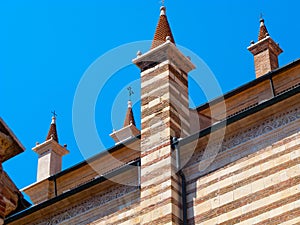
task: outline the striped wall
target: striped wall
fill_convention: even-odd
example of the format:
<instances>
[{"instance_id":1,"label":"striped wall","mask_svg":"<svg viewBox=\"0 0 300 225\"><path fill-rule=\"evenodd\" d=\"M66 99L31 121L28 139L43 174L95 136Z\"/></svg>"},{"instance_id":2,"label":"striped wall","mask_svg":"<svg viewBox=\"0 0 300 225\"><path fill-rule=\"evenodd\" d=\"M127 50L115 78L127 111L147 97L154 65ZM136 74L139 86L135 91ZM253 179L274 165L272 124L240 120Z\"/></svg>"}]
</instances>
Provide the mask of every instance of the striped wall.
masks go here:
<instances>
[{"instance_id":1,"label":"striped wall","mask_svg":"<svg viewBox=\"0 0 300 225\"><path fill-rule=\"evenodd\" d=\"M188 224L195 224L276 224L296 224L300 222L300 131L299 127L300 123L298 110L289 110L273 117L279 121L276 125L277 128L268 133L262 134L236 146L221 153L216 158L214 168L211 172L205 173L198 170L199 162L192 161L185 169L187 176L187 180ZM243 129L251 129L251 126L258 128L257 124L247 124L245 120L240 123L248 126ZM257 123L263 124L266 122L260 121L261 115L252 115L257 118ZM278 105L276 110L283 110L285 107ZM271 108L268 112L274 112L276 108ZM227 165L223 165L224 160L228 161ZM247 153L244 155L239 155L241 152ZM296 113L299 117L293 117ZM290 121L284 119L290 117ZM219 169L215 165L219 163ZM269 120L274 122L270 116ZM227 135L224 142L226 143ZM258 146L265 146L261 148Z\"/></svg>"}]
</instances>

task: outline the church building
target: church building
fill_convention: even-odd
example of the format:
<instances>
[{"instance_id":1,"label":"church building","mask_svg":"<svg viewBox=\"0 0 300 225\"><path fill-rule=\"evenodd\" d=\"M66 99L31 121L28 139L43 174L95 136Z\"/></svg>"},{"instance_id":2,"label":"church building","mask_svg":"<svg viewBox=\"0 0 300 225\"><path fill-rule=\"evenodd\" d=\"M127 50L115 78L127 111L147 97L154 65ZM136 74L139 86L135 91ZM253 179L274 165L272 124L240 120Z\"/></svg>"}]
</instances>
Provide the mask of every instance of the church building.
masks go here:
<instances>
[{"instance_id":1,"label":"church building","mask_svg":"<svg viewBox=\"0 0 300 225\"><path fill-rule=\"evenodd\" d=\"M300 59L279 67L278 55L283 51L270 35L263 19L260 20L258 40L251 43L248 49L254 58L255 79L221 96L194 109L189 108L189 92L188 73L196 68L192 59L186 56L178 49L167 18L166 8L162 5L152 44L149 50L144 53L139 52L132 61L140 70L141 94L141 121L136 121L129 101L123 127L112 132L111 136L116 143L113 147L67 169L61 170L63 156L69 153L67 146L60 144L56 126L60 126L54 114L45 142L36 144L33 149L38 155L37 181L21 190L29 196L33 204L32 207L1 169L1 176L6 176L5 181L0 190L0 216L4 224L21 225L88 224L98 225L199 224L203 225L226 224L300 224ZM1 119L0 121L0 149L1 163L24 150L24 148ZM136 123L141 123L141 131L136 127ZM5 148L4 138L8 144Z\"/></svg>"}]
</instances>

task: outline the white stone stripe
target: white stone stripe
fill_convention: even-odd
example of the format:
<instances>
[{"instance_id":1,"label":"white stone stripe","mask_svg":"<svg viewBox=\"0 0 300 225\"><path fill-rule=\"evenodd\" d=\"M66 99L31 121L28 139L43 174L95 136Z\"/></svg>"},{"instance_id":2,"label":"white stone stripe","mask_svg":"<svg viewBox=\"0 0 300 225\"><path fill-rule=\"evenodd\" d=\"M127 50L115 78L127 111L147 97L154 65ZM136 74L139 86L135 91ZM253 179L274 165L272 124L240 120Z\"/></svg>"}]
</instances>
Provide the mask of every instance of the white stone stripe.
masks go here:
<instances>
[{"instance_id":1,"label":"white stone stripe","mask_svg":"<svg viewBox=\"0 0 300 225\"><path fill-rule=\"evenodd\" d=\"M145 117L141 120L141 123L143 123L156 117L159 117L157 115L153 114L150 115ZM170 106L165 107L164 110L163 108L161 112L164 112L170 110Z\"/></svg>"},{"instance_id":2,"label":"white stone stripe","mask_svg":"<svg viewBox=\"0 0 300 225\"><path fill-rule=\"evenodd\" d=\"M141 73L141 77L142 77L160 68L168 64L170 64L169 60L167 60L157 65L142 72Z\"/></svg>"},{"instance_id":3,"label":"white stone stripe","mask_svg":"<svg viewBox=\"0 0 300 225\"><path fill-rule=\"evenodd\" d=\"M207 183L220 177L228 174L234 172L241 170L248 166L256 163L261 160L263 160L275 154L282 152L286 150L286 146L293 147L300 144L300 138L297 139L286 144L275 148L270 148L266 151L261 149L260 153L255 156L235 164L225 169L216 171L216 172L203 177L198 180L198 185L202 185ZM243 179L247 174L249 170L238 174L233 177L235 178L230 177L218 182L218 184L214 184L204 189L215 190L222 187L222 183L227 184L230 179L234 179L234 181L238 181ZM300 151L294 151L291 153L285 154L275 160L282 163L288 161L289 156L294 158L300 156ZM252 171L259 170L260 166L261 167L265 168L260 171L265 171L273 167L272 164L274 163L268 161L263 164L251 168L249 173L253 173ZM189 168L189 173L195 174L200 165L196 164ZM193 185L189 185L187 190L191 190ZM288 137L289 139L295 135ZM193 180L193 177L188 178Z\"/></svg>"},{"instance_id":4,"label":"white stone stripe","mask_svg":"<svg viewBox=\"0 0 300 225\"><path fill-rule=\"evenodd\" d=\"M177 216L179 214L175 212L174 212L170 204L172 204L170 203L168 204L166 204L159 207L154 208L154 210L142 215L142 222L141 224L149 223L153 224L151 222L164 216L164 215L168 215L172 213ZM180 210L176 210L174 211L178 211ZM170 225L172 224L174 223L170 223ZM141 204L143 204L142 202ZM168 222L167 224L169 224Z\"/></svg>"},{"instance_id":5,"label":"white stone stripe","mask_svg":"<svg viewBox=\"0 0 300 225\"><path fill-rule=\"evenodd\" d=\"M168 64L172 66L172 68L176 70L177 73L181 74L181 72L174 63L173 63L169 60L167 60L157 65L142 72L141 73L141 77L142 77L162 67Z\"/></svg>"},{"instance_id":6,"label":"white stone stripe","mask_svg":"<svg viewBox=\"0 0 300 225\"><path fill-rule=\"evenodd\" d=\"M172 186L173 188L179 192L181 191L181 186L177 183L174 181L170 179L167 180L160 183L158 183L154 186L153 186L149 189L147 189L143 190L143 195L144 197L159 191L162 189L164 189Z\"/></svg>"},{"instance_id":7,"label":"white stone stripe","mask_svg":"<svg viewBox=\"0 0 300 225\"><path fill-rule=\"evenodd\" d=\"M176 86L180 86L179 87L184 89L184 91L188 92L188 87L182 82L178 78L174 79L175 75L172 73L169 74L174 76L173 77L173 79L176 81L170 81L170 83L173 87L173 89L176 93L178 90Z\"/></svg>"},{"instance_id":8,"label":"white stone stripe","mask_svg":"<svg viewBox=\"0 0 300 225\"><path fill-rule=\"evenodd\" d=\"M166 72L163 72L154 76L150 76L152 77L148 80L141 83L141 87L144 88L145 88L152 85L156 82L170 75L170 76L174 77L172 78L174 79L176 75L169 71L164 71ZM178 92L178 89L176 87L177 85L185 89L183 90L188 91L188 87L180 80L176 78L175 81L169 81L168 84L169 82L171 86L175 92ZM188 102L188 99L187 100Z\"/></svg>"},{"instance_id":9,"label":"white stone stripe","mask_svg":"<svg viewBox=\"0 0 300 225\"><path fill-rule=\"evenodd\" d=\"M300 224L300 217L296 217L298 218L295 218L291 220L289 220L285 222L281 222L281 225L287 225L296 224ZM300 207L300 205L298 202L298 207ZM295 204L296 206L296 203Z\"/></svg>"},{"instance_id":10,"label":"white stone stripe","mask_svg":"<svg viewBox=\"0 0 300 225\"><path fill-rule=\"evenodd\" d=\"M248 177L257 175L258 173L265 172L276 166L278 166L289 161L293 157L296 152L300 157L300 151L296 151L291 153L285 154L277 158L251 168L241 173L234 176L231 176L225 179L211 185L203 188L199 188L197 191L197 196L201 197L230 185L233 185L238 182L247 179ZM263 189L263 188L288 179L288 177L284 175L283 171L287 172L288 174L289 168L280 172L281 178L278 173L273 174L264 178L263 181L260 179L252 183L252 188L255 192ZM241 187L235 190L235 194L240 193L240 195L245 195L249 194L249 189L251 190L251 185L249 188L249 184ZM198 180L197 186L202 184L201 179ZM188 196L188 199L192 198L192 196ZM295 171L300 174L300 170L299 171Z\"/></svg>"},{"instance_id":11,"label":"white stone stripe","mask_svg":"<svg viewBox=\"0 0 300 225\"><path fill-rule=\"evenodd\" d=\"M168 169L164 167L167 164L169 164L171 168L171 158L168 158L164 159L160 160L162 161L157 162L150 166L146 167L142 169L142 180L143 178L143 177L148 175L151 173L156 176L154 178L147 180L142 183L142 187L145 187L150 185L155 184L161 181L166 179L170 179L172 173L171 169L172 168ZM156 171L153 171L154 165L156 169ZM143 166L143 163L142 164Z\"/></svg>"},{"instance_id":12,"label":"white stone stripe","mask_svg":"<svg viewBox=\"0 0 300 225\"><path fill-rule=\"evenodd\" d=\"M287 139L293 138L295 136L299 137L295 140L291 141L288 143L275 148L270 147L260 150L259 154L253 154L250 159L240 161L240 162L233 165L228 168L221 170L219 170L209 175L202 178L201 179L202 184L219 178L220 177L239 170L243 170L243 168L247 166L255 163L259 161L267 158L273 155L281 152L286 150L286 147L292 147L296 145L300 144L300 132L297 133L286 138ZM276 145L276 143L273 144Z\"/></svg>"},{"instance_id":13,"label":"white stone stripe","mask_svg":"<svg viewBox=\"0 0 300 225\"><path fill-rule=\"evenodd\" d=\"M171 87L172 91L178 94L180 94L180 98L186 102L188 103L189 102L188 93L183 94L181 93L180 92L176 86L172 81L170 84L170 89Z\"/></svg>"},{"instance_id":14,"label":"white stone stripe","mask_svg":"<svg viewBox=\"0 0 300 225\"><path fill-rule=\"evenodd\" d=\"M169 186L167 187L161 188L162 192L163 191L165 192L154 194L156 195L151 196L149 195L153 195L151 193L147 193L145 196L142 190L142 207L145 208L157 203L163 200L171 197L175 199L176 201L180 202L181 200L180 196L174 191L171 188L173 187ZM146 199L143 198L147 197L146 198ZM168 204L170 203L165 203Z\"/></svg>"},{"instance_id":15,"label":"white stone stripe","mask_svg":"<svg viewBox=\"0 0 300 225\"><path fill-rule=\"evenodd\" d=\"M166 71L161 73L154 76L151 76L151 78L149 80L141 82L141 88L147 87L148 86L157 81L161 79L165 79L163 78L168 77L170 72L168 70Z\"/></svg>"},{"instance_id":16,"label":"white stone stripe","mask_svg":"<svg viewBox=\"0 0 300 225\"><path fill-rule=\"evenodd\" d=\"M150 115L145 117L141 119L141 123L143 123L155 117L158 117L154 114L152 114ZM189 114L184 114L186 115L182 115L178 117L183 121L184 121L185 124L189 126L190 122L189 124L189 120L186 120L185 117L189 118ZM178 113L173 109L172 110L170 106L166 106L165 108L160 111L164 112L170 110L176 114ZM143 108L146 109L146 107Z\"/></svg>"},{"instance_id":17,"label":"white stone stripe","mask_svg":"<svg viewBox=\"0 0 300 225\"><path fill-rule=\"evenodd\" d=\"M146 97L150 97L148 96L153 97L161 97L155 94L154 93L164 88L169 86L169 83L165 83L165 84L160 85L162 86L157 86L157 88L153 89L149 92L145 94L141 95L141 99L144 99Z\"/></svg>"},{"instance_id":18,"label":"white stone stripe","mask_svg":"<svg viewBox=\"0 0 300 225\"><path fill-rule=\"evenodd\" d=\"M152 96L157 98L155 99L159 99L160 101L160 102L164 100L169 99L169 93L165 93L164 95L158 96ZM149 103L144 105L141 107L141 110L144 110L149 108Z\"/></svg>"},{"instance_id":19,"label":"white stone stripe","mask_svg":"<svg viewBox=\"0 0 300 225\"><path fill-rule=\"evenodd\" d=\"M181 121L181 123L187 126L190 126L190 121L185 118L189 118L189 114L183 114L183 115L178 113L172 108L171 110L174 114L178 116L178 117Z\"/></svg>"},{"instance_id":20,"label":"white stone stripe","mask_svg":"<svg viewBox=\"0 0 300 225\"><path fill-rule=\"evenodd\" d=\"M184 134L187 135L189 134L189 124L187 121L183 120L181 120L181 125L179 125L176 121L169 117L162 120L157 120L157 122L152 124L150 125L152 126L142 129L142 133L148 132L150 130L151 132L151 130L161 126L165 126L165 129L169 128L166 125L164 125L170 121L171 122L173 122L179 129L183 124L182 128L184 128L188 129L188 130L184 130ZM144 122L142 119L142 123ZM180 119L182 119L181 116ZM151 120L150 118L149 120ZM146 119L145 121L147 121Z\"/></svg>"},{"instance_id":21,"label":"white stone stripe","mask_svg":"<svg viewBox=\"0 0 300 225\"><path fill-rule=\"evenodd\" d=\"M177 127L177 128L181 129L184 135L188 135L189 133L189 125L185 124L183 124L185 121L180 121L183 122L182 124L178 124L175 120L171 119L171 122L174 123ZM181 126L182 125L184 126Z\"/></svg>"},{"instance_id":22,"label":"white stone stripe","mask_svg":"<svg viewBox=\"0 0 300 225\"><path fill-rule=\"evenodd\" d=\"M300 165L297 165L290 168L285 169L279 173L274 174L259 180L257 180L264 183L258 187L255 182L240 188L230 192L224 193L226 194L221 195L197 205L193 209L198 215L219 207L244 197L250 194L255 193L271 186L287 180L300 175ZM300 185L295 186L287 189L251 203L251 208L247 210L247 206L243 207L243 213L248 213L246 212L252 211L261 207L265 205L272 204L270 203L280 200L284 196L286 197L294 194L300 192ZM242 208L237 209L229 212L233 217L233 218L239 215L237 211ZM199 199L202 196L196 195ZM190 218L194 216L190 214ZM229 219L229 216L226 217Z\"/></svg>"},{"instance_id":23,"label":"white stone stripe","mask_svg":"<svg viewBox=\"0 0 300 225\"><path fill-rule=\"evenodd\" d=\"M151 124L151 126L146 128L142 129L142 133L148 132L150 130L156 128L160 126L165 126L165 129L167 129L166 125L165 124L170 121L170 118L166 118L163 120L159 120L155 123Z\"/></svg>"},{"instance_id":24,"label":"white stone stripe","mask_svg":"<svg viewBox=\"0 0 300 225\"><path fill-rule=\"evenodd\" d=\"M160 157L166 156L166 155L170 154L171 150L170 147L165 147L163 148L162 148L156 151L152 152L152 153L142 157L142 164L143 166L146 162L147 163L151 162Z\"/></svg>"},{"instance_id":25,"label":"white stone stripe","mask_svg":"<svg viewBox=\"0 0 300 225\"><path fill-rule=\"evenodd\" d=\"M167 93L160 98L161 99L157 98L153 100L147 104L143 106L142 105L142 110L150 109L157 105L167 97ZM180 108L177 109L172 107L172 112L177 113L176 109L177 110L182 110L180 111L184 114L180 117L184 117L181 119L189 118L190 114L189 112L190 112L188 108L184 109L186 108L179 106ZM143 118L142 121L142 122L147 120L147 118L155 117L153 116L155 115L150 115L148 116ZM170 108L171 107L167 106L163 109L162 108L162 112L165 111L166 111L166 109L170 110Z\"/></svg>"},{"instance_id":26,"label":"white stone stripe","mask_svg":"<svg viewBox=\"0 0 300 225\"><path fill-rule=\"evenodd\" d=\"M272 210L264 213L257 216L241 222L237 224L242 225L255 224L263 221L268 219L272 219L274 217L279 216L279 215L290 211L294 209L299 207L299 203L295 202L291 202L291 203L286 204ZM291 224L293 223L289 223L287 224ZM268 199L271 199L271 195L270 198Z\"/></svg>"}]
</instances>

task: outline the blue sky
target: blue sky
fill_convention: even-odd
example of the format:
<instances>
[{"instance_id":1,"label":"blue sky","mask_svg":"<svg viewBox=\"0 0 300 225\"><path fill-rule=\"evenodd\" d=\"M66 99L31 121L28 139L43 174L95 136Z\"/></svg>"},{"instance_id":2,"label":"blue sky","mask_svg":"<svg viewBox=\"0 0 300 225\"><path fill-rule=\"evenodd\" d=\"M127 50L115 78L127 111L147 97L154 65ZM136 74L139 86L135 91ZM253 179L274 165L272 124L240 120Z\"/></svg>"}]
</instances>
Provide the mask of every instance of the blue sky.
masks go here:
<instances>
[{"instance_id":1,"label":"blue sky","mask_svg":"<svg viewBox=\"0 0 300 225\"><path fill-rule=\"evenodd\" d=\"M160 4L159 0L143 1L133 0L129 1L69 0L62 1L54 0L31 0L23 1L12 0L0 2L0 88L2 104L0 114L26 148L25 152L17 156L4 164L5 169L20 189L36 181L37 156L31 149L38 142L43 142L47 134L51 120L51 111L56 110L58 115L57 124L60 144L66 143L71 153L63 158L63 168L67 168L83 160L82 155L76 143L72 123L72 109L76 90L80 80L96 59L119 46L138 41L151 40L158 20ZM281 66L299 58L300 47L299 43L300 35L299 14L300 2L296 0L259 0L243 1L239 0L217 1L187 0L166 0L167 13L176 43L189 49L204 60L218 81L224 93L255 79L252 54L247 51L250 40L257 40L260 13L263 13L267 27L271 36L285 51L279 58ZM113 128L120 129L125 115L127 97L124 89L132 82L139 78L139 70L134 66L126 66L115 73L102 89L97 99L97 103L94 110L98 134L104 145L103 149L92 149L97 152L114 145L109 135ZM199 86L191 85L190 94L196 106L207 101ZM121 54L106 63L107 68L112 67L123 57L130 61L135 55L136 51L128 54ZM139 122L139 108L137 103L133 108ZM135 90L134 101L139 102L139 90ZM209 74L199 74L204 77Z\"/></svg>"}]
</instances>

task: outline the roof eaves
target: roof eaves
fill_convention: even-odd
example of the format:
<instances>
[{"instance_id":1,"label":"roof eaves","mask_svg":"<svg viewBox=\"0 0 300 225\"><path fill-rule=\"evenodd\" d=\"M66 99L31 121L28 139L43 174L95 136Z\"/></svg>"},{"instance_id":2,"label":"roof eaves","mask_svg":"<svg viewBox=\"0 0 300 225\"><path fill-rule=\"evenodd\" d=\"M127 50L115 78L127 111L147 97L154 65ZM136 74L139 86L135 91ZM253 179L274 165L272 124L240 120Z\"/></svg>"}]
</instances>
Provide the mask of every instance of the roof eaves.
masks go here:
<instances>
[{"instance_id":1,"label":"roof eaves","mask_svg":"<svg viewBox=\"0 0 300 225\"><path fill-rule=\"evenodd\" d=\"M187 137L178 140L178 145L183 146L195 140L205 136L209 134L212 130L215 131L220 129L239 120L251 115L264 109L275 104L284 100L296 94L300 93L300 86L290 90L285 92L257 105L242 112L224 120L217 123L201 131ZM300 60L296 61L300 63Z\"/></svg>"},{"instance_id":2,"label":"roof eaves","mask_svg":"<svg viewBox=\"0 0 300 225\"><path fill-rule=\"evenodd\" d=\"M131 138L110 148L103 151L95 155L88 159L78 163L73 166L66 169L56 174L49 177L48 179L51 180L58 178L70 172L80 168L85 165L94 161L108 153L112 153L128 145L133 143L141 138L141 135L138 135L138 136Z\"/></svg>"},{"instance_id":3,"label":"roof eaves","mask_svg":"<svg viewBox=\"0 0 300 225\"><path fill-rule=\"evenodd\" d=\"M136 160L117 169L109 173L104 176L101 176L91 181L71 190L39 204L31 207L20 212L10 216L5 219L5 224L12 222L30 214L35 212L48 206L58 202L69 197L89 188L90 188L111 178L131 168L131 166L137 166L140 160Z\"/></svg>"},{"instance_id":4,"label":"roof eaves","mask_svg":"<svg viewBox=\"0 0 300 225\"><path fill-rule=\"evenodd\" d=\"M261 82L269 79L272 78L278 74L295 66L296 65L300 64L300 58L299 58L287 64L286 65L276 69L264 75L245 84L224 94L224 95L217 97L216 98L197 107L192 110L196 110L199 111L202 109L207 108L211 105L218 103L224 99L226 99L234 95L251 87Z\"/></svg>"}]
</instances>

